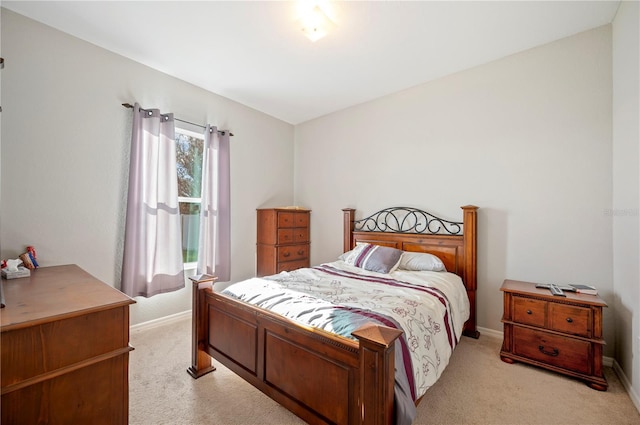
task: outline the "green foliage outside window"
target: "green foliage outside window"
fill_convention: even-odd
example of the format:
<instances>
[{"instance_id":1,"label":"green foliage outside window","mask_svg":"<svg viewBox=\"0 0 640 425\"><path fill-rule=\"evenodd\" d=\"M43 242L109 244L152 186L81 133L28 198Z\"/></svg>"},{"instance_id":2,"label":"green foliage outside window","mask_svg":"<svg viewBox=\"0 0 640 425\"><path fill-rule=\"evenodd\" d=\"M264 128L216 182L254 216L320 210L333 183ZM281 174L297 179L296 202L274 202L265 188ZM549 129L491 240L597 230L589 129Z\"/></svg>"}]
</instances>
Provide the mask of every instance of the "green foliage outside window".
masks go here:
<instances>
[{"instance_id":1,"label":"green foliage outside window","mask_svg":"<svg viewBox=\"0 0 640 425\"><path fill-rule=\"evenodd\" d=\"M198 236L199 228L201 188L203 157L203 148L204 142L203 137L181 132L176 128L176 153L179 205L182 225L183 261L187 263L196 262L198 253Z\"/></svg>"}]
</instances>

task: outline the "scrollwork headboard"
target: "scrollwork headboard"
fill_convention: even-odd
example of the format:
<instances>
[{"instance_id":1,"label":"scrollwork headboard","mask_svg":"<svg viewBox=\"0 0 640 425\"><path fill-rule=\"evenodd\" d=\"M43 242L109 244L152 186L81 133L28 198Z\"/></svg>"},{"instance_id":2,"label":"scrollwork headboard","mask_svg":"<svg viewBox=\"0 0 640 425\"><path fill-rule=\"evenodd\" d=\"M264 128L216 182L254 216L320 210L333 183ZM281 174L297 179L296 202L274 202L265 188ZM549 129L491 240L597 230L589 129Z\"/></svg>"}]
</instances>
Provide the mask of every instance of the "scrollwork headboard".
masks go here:
<instances>
[{"instance_id":1,"label":"scrollwork headboard","mask_svg":"<svg viewBox=\"0 0 640 425\"><path fill-rule=\"evenodd\" d=\"M455 222L446 220L438 217L430 213L416 208L408 207L391 207L379 211L365 218L354 221L354 231L401 233L440 234L461 235L463 228L463 222Z\"/></svg>"}]
</instances>

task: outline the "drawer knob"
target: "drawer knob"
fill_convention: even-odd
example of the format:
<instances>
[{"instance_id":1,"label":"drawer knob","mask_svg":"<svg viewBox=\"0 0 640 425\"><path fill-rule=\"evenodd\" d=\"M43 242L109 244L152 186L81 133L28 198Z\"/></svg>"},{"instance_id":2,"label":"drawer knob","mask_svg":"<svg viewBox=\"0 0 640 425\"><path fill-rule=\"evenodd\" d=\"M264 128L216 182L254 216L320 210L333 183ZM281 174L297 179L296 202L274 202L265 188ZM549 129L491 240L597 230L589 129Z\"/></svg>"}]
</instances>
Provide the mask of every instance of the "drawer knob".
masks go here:
<instances>
[{"instance_id":1,"label":"drawer knob","mask_svg":"<svg viewBox=\"0 0 640 425\"><path fill-rule=\"evenodd\" d=\"M531 310L527 310L526 313L530 315L532 314L532 311Z\"/></svg>"},{"instance_id":2,"label":"drawer knob","mask_svg":"<svg viewBox=\"0 0 640 425\"><path fill-rule=\"evenodd\" d=\"M289 257L290 255L290 254L288 251L284 253L283 256L285 257Z\"/></svg>"},{"instance_id":3,"label":"drawer knob","mask_svg":"<svg viewBox=\"0 0 640 425\"><path fill-rule=\"evenodd\" d=\"M304 250L298 250L298 255L302 255L304 254Z\"/></svg>"},{"instance_id":4,"label":"drawer knob","mask_svg":"<svg viewBox=\"0 0 640 425\"><path fill-rule=\"evenodd\" d=\"M566 320L568 323L572 323L573 321L574 320L570 317L566 318Z\"/></svg>"},{"instance_id":5,"label":"drawer knob","mask_svg":"<svg viewBox=\"0 0 640 425\"><path fill-rule=\"evenodd\" d=\"M558 349L555 348L554 347L552 351L546 351L544 346L543 345L539 345L539 351L544 354L551 356L558 356L559 353Z\"/></svg>"}]
</instances>

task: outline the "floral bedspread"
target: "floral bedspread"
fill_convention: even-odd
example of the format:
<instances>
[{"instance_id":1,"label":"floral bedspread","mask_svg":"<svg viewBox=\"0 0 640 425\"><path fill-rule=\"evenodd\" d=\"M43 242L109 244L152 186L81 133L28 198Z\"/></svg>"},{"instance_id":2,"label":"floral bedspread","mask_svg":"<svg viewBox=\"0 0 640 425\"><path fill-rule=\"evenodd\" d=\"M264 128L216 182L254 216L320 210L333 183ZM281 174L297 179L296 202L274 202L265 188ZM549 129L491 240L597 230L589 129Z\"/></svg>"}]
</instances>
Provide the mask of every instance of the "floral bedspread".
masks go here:
<instances>
[{"instance_id":1,"label":"floral bedspread","mask_svg":"<svg viewBox=\"0 0 640 425\"><path fill-rule=\"evenodd\" d=\"M351 333L366 323L374 322L402 330L404 334L399 338L404 366L413 400L417 400L435 383L448 363L450 356L460 337L463 325L469 315L469 302L461 279L453 273L400 271L384 274L366 271L339 261L262 278L254 278L234 284L225 289L222 293L274 312L300 323L329 331L347 338L355 339Z\"/></svg>"}]
</instances>

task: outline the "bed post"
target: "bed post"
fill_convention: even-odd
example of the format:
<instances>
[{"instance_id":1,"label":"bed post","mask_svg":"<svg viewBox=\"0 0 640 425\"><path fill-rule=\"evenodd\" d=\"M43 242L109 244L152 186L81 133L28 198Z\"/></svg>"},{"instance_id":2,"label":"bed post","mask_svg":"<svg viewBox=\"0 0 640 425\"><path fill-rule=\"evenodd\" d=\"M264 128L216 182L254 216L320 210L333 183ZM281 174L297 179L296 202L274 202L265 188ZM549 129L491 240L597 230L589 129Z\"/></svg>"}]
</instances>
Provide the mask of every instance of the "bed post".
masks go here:
<instances>
[{"instance_id":1,"label":"bed post","mask_svg":"<svg viewBox=\"0 0 640 425\"><path fill-rule=\"evenodd\" d=\"M343 212L343 252L347 252L353 248L353 235L355 216L355 209L350 208L346 208L342 210Z\"/></svg>"},{"instance_id":2,"label":"bed post","mask_svg":"<svg viewBox=\"0 0 640 425\"><path fill-rule=\"evenodd\" d=\"M476 316L476 300L477 278L477 206L469 205L460 207L463 209L463 233L464 255L464 277L463 277L470 303L470 316L464 327L463 332L464 335L478 339L480 334L477 329Z\"/></svg>"},{"instance_id":3,"label":"bed post","mask_svg":"<svg viewBox=\"0 0 640 425\"><path fill-rule=\"evenodd\" d=\"M205 291L212 291L212 285L216 278L212 276L205 275L191 277L192 284L192 364L186 371L195 379L200 377L215 370L213 365L211 356L205 351L209 324L208 319Z\"/></svg>"},{"instance_id":4,"label":"bed post","mask_svg":"<svg viewBox=\"0 0 640 425\"><path fill-rule=\"evenodd\" d=\"M394 423L394 410L395 340L402 335L402 331L396 329L370 324L362 327L352 333L359 341L360 377L360 385L359 404L361 424L365 425L389 425Z\"/></svg>"}]
</instances>

